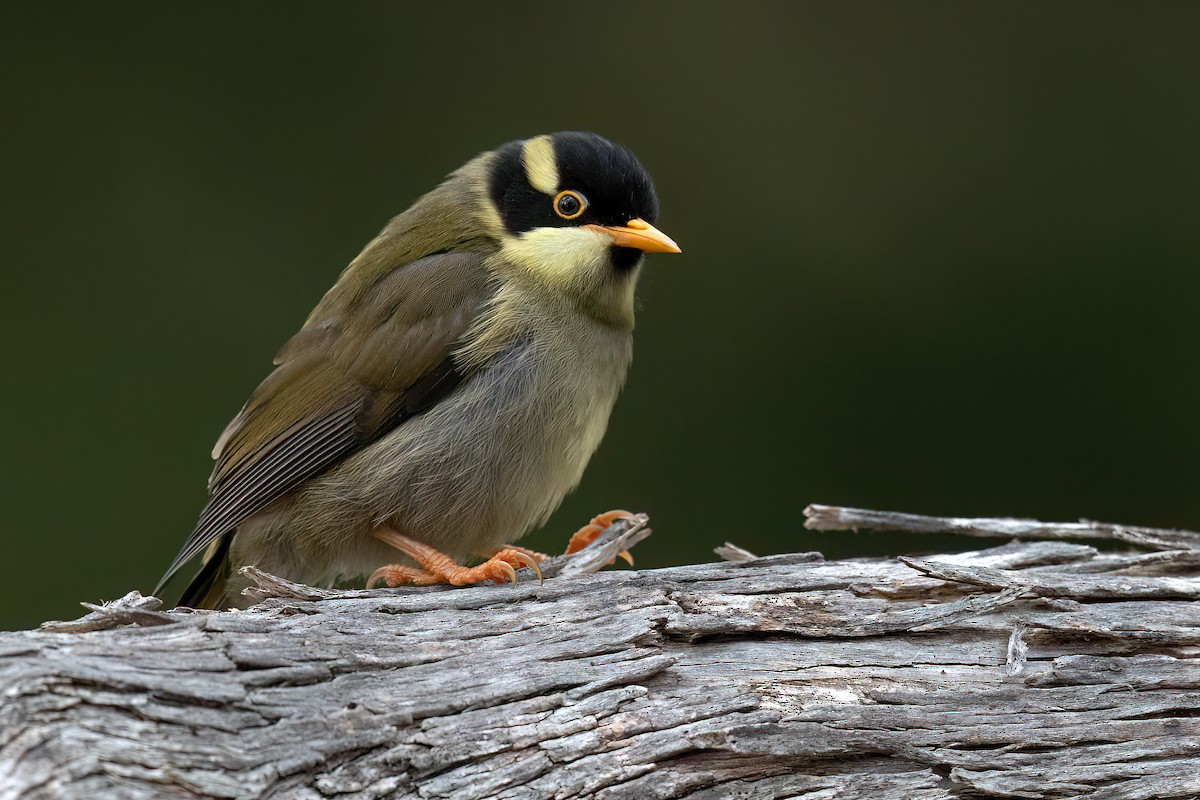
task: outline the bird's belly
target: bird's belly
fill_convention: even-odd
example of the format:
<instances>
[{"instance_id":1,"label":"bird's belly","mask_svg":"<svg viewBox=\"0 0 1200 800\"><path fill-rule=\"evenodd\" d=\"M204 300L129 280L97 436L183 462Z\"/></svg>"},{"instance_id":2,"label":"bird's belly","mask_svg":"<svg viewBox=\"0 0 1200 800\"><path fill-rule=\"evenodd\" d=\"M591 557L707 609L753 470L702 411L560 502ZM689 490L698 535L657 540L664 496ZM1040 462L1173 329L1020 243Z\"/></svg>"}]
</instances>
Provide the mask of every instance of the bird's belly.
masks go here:
<instances>
[{"instance_id":1,"label":"bird's belly","mask_svg":"<svg viewBox=\"0 0 1200 800\"><path fill-rule=\"evenodd\" d=\"M629 358L629 338L610 336L587 341L567 353L548 353L532 341L520 341L434 408L403 423L392 432L307 486L298 497L292 518L293 533L314 543L331 541L310 524L312 520L324 531L342 529L336 551L320 554L329 574L311 577L327 581L368 572L397 555L369 536L371 529L384 524L460 558L486 554L502 544L513 542L544 521L582 477L584 468L603 437L611 410L624 380Z\"/></svg>"}]
</instances>

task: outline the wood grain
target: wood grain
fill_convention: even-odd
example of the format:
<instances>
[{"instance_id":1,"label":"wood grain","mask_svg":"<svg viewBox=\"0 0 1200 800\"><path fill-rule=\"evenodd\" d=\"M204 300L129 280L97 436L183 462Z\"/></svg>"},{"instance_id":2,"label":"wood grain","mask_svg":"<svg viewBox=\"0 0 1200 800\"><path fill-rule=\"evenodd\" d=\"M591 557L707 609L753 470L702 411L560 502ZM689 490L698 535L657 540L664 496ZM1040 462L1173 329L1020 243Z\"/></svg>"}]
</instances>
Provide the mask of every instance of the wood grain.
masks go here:
<instances>
[{"instance_id":1,"label":"wood grain","mask_svg":"<svg viewBox=\"0 0 1200 800\"><path fill-rule=\"evenodd\" d=\"M613 570L589 574L648 532L644 521L617 524L581 556L553 564L545 584L335 592L308 588L253 572L259 606L240 612L167 611L135 592L78 620L0 636L0 798L630 798L905 798L1194 798L1200 794L1200 545L1194 533L988 520L959 521L817 506L815 525L919 530L923 519L937 529L1049 539L918 559L826 561L811 552L759 558L733 545L723 551L731 561L647 571ZM1101 550L1068 539L1116 539L1154 552Z\"/></svg>"}]
</instances>

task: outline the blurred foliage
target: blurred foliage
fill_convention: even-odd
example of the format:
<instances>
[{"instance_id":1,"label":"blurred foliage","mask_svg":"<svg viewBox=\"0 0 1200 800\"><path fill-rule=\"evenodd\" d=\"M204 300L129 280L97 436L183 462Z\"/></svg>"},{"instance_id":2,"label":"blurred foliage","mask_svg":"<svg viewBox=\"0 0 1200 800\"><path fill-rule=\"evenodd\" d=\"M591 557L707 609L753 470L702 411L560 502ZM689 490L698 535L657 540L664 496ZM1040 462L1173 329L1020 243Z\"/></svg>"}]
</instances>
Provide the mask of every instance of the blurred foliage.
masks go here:
<instances>
[{"instance_id":1,"label":"blurred foliage","mask_svg":"<svg viewBox=\"0 0 1200 800\"><path fill-rule=\"evenodd\" d=\"M704 560L726 538L757 552L818 549L834 557L978 544L880 535L815 535L802 531L802 508L813 501L946 514L1002 514L1200 527L1200 371L1196 370L1200 287L1200 115L1195 4L870 3L608 4L600 11L561 5L347 4L9 3L0 14L5 146L0 196L4 251L5 430L0 628L78 615L77 603L151 588L203 505L211 444L328 284L386 220L475 153L516 137L560 129L593 129L631 146L655 175L664 207L660 226L683 245L685 256L652 258L643 286L635 365L603 446L578 490L530 545L554 550L589 515L618 505L651 513L658 534L637 550L639 567Z\"/></svg>"}]
</instances>

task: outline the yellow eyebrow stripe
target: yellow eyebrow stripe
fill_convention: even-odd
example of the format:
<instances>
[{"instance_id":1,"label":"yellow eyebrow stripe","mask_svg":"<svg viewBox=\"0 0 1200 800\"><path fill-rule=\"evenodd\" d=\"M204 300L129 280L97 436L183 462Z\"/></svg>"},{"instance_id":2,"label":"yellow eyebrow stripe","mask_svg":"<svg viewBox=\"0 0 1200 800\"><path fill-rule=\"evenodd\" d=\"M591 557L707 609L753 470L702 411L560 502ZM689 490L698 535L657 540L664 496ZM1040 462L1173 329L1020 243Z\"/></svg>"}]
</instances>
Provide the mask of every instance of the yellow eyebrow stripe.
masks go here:
<instances>
[{"instance_id":1,"label":"yellow eyebrow stripe","mask_svg":"<svg viewBox=\"0 0 1200 800\"><path fill-rule=\"evenodd\" d=\"M543 135L526 140L523 149L522 158L528 183L539 191L552 196L557 191L559 178L553 144L549 136Z\"/></svg>"}]
</instances>

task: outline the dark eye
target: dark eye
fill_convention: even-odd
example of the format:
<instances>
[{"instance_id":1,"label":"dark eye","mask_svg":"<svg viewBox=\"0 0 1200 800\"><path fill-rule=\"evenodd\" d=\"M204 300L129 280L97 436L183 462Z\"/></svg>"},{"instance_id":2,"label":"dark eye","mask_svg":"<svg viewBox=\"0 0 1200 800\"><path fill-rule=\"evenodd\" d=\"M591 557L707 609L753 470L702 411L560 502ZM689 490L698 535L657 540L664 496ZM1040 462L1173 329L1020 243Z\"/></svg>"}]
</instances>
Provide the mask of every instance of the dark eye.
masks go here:
<instances>
[{"instance_id":1,"label":"dark eye","mask_svg":"<svg viewBox=\"0 0 1200 800\"><path fill-rule=\"evenodd\" d=\"M587 201L580 193L569 190L565 190L558 193L554 199L554 210L561 218L570 220L579 217L587 209Z\"/></svg>"}]
</instances>

